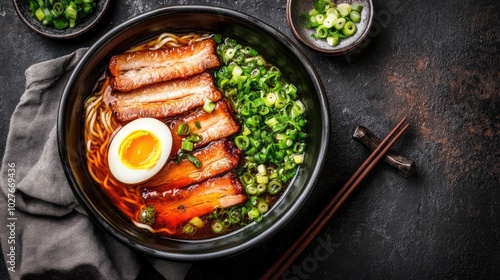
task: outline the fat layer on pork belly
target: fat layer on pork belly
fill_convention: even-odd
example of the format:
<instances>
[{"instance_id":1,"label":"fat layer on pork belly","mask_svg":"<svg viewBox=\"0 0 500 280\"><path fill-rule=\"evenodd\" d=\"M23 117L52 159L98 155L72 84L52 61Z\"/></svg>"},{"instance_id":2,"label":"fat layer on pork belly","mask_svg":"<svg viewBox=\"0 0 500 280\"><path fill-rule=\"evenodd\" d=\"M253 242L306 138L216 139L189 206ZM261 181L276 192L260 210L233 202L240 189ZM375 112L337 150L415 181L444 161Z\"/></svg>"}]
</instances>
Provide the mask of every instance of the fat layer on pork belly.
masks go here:
<instances>
[{"instance_id":1,"label":"fat layer on pork belly","mask_svg":"<svg viewBox=\"0 0 500 280\"><path fill-rule=\"evenodd\" d=\"M189 125L191 134L197 134L201 136L201 141L194 143L194 148L198 148L204 146L210 142L230 136L239 131L240 126L234 117L233 108L223 99L216 103L215 109L210 114L201 108L195 110L186 115L184 115L167 122L172 133L172 143L171 156L174 156L181 149L182 141L185 136L181 136L176 133L180 124L185 124Z\"/></svg>"},{"instance_id":2,"label":"fat layer on pork belly","mask_svg":"<svg viewBox=\"0 0 500 280\"><path fill-rule=\"evenodd\" d=\"M109 68L111 75L114 76L112 84L114 89L120 91L129 91L147 85L179 78L185 78L212 68L219 67L220 63L215 51L216 42L212 39L207 39L189 45L175 48L152 50L143 50L121 54L112 57L110 61Z\"/></svg>"},{"instance_id":3,"label":"fat layer on pork belly","mask_svg":"<svg viewBox=\"0 0 500 280\"><path fill-rule=\"evenodd\" d=\"M152 180L146 183L143 193L146 198L152 194L161 193L176 188L183 188L188 186L222 174L231 170L238 166L241 152L232 142L226 139L211 142L207 147L195 151L193 154L201 163L201 167L197 169L186 157L178 164L176 159L170 160L161 172L155 176Z\"/></svg>"},{"instance_id":4,"label":"fat layer on pork belly","mask_svg":"<svg viewBox=\"0 0 500 280\"><path fill-rule=\"evenodd\" d=\"M184 189L175 189L163 192L152 193L144 197L147 205L153 206L156 210L156 219L153 228L168 228L174 230L180 225L188 221L193 217L206 215L212 212L218 207L225 208L244 203L246 200L246 195L244 194L243 187L238 177L233 171L221 177L215 177L207 180L199 184L196 184Z\"/></svg>"},{"instance_id":5,"label":"fat layer on pork belly","mask_svg":"<svg viewBox=\"0 0 500 280\"><path fill-rule=\"evenodd\" d=\"M202 106L207 99L215 102L222 98L221 92L215 87L213 79L209 73L203 73L184 79L180 79L159 83L144 87L125 93L113 93L110 98L111 107L117 119L122 123L128 122L135 119L143 117L166 118L184 113L196 107Z\"/></svg>"}]
</instances>

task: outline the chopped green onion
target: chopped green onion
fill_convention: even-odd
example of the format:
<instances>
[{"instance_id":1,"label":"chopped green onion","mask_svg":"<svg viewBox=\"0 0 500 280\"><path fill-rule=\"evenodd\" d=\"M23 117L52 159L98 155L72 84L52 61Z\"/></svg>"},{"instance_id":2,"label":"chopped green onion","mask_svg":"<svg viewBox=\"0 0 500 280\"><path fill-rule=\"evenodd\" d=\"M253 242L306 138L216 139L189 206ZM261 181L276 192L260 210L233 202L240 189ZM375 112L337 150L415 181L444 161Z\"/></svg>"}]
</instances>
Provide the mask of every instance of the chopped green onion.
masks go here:
<instances>
[{"instance_id":1,"label":"chopped green onion","mask_svg":"<svg viewBox=\"0 0 500 280\"><path fill-rule=\"evenodd\" d=\"M326 38L328 35L328 28L325 26L321 25L316 28L316 34L318 38ZM333 26L333 21L332 24Z\"/></svg>"},{"instance_id":2,"label":"chopped green onion","mask_svg":"<svg viewBox=\"0 0 500 280\"><path fill-rule=\"evenodd\" d=\"M286 138L282 140L278 143L278 148L282 150L285 149L287 149L293 145L293 140L290 139L290 138Z\"/></svg>"},{"instance_id":3,"label":"chopped green onion","mask_svg":"<svg viewBox=\"0 0 500 280\"><path fill-rule=\"evenodd\" d=\"M291 97L289 98L296 99L297 97L297 91L296 87L292 84L289 84L286 88L286 93Z\"/></svg>"},{"instance_id":4,"label":"chopped green onion","mask_svg":"<svg viewBox=\"0 0 500 280\"><path fill-rule=\"evenodd\" d=\"M293 148L293 152L296 153L303 153L305 150L305 144L303 143L298 143L300 142L296 143L295 144Z\"/></svg>"},{"instance_id":5,"label":"chopped green onion","mask_svg":"<svg viewBox=\"0 0 500 280\"><path fill-rule=\"evenodd\" d=\"M63 18L58 18L53 21L55 28L61 30L66 28L69 27L69 21L67 19Z\"/></svg>"},{"instance_id":6,"label":"chopped green onion","mask_svg":"<svg viewBox=\"0 0 500 280\"><path fill-rule=\"evenodd\" d=\"M240 66L236 65L233 68L232 72L231 73L233 77L237 77L242 76L240 75L244 72L243 71Z\"/></svg>"},{"instance_id":7,"label":"chopped green onion","mask_svg":"<svg viewBox=\"0 0 500 280\"><path fill-rule=\"evenodd\" d=\"M212 219L221 223L223 227L228 227L234 224L229 216L232 210L237 213L241 224L260 221L270 205L267 197L279 194L291 180L298 169L294 156L301 155L305 149L305 137L306 111L303 103L298 100L299 90L292 84L286 81L278 68L267 63L257 50L241 45L233 40L225 38L216 48L218 54L221 58L221 67L215 71L215 80L217 85L231 103L236 113L236 118L240 121L241 129L233 138L235 144L242 152L244 159L241 166L237 170L238 175L249 198L246 204L229 209L217 210L211 214ZM303 20L318 19L324 22L328 15L316 17L320 13L313 11ZM326 1L325 11L335 6L330 1ZM331 37L330 30L326 29L324 33ZM332 11L331 19L335 16Z\"/></svg>"},{"instance_id":8,"label":"chopped green onion","mask_svg":"<svg viewBox=\"0 0 500 280\"><path fill-rule=\"evenodd\" d=\"M272 127L276 125L277 123L278 125L278 122L276 118L274 117L273 117L269 119L264 122L270 127Z\"/></svg>"},{"instance_id":9,"label":"chopped green onion","mask_svg":"<svg viewBox=\"0 0 500 280\"><path fill-rule=\"evenodd\" d=\"M215 108L215 103L212 101L208 99L207 99L204 104L203 109L205 112L209 113L213 112L213 111Z\"/></svg>"},{"instance_id":10,"label":"chopped green onion","mask_svg":"<svg viewBox=\"0 0 500 280\"><path fill-rule=\"evenodd\" d=\"M269 178L272 179L276 179L278 178L278 174L277 170L273 168L273 170L272 168L269 172Z\"/></svg>"},{"instance_id":11,"label":"chopped green onion","mask_svg":"<svg viewBox=\"0 0 500 280\"><path fill-rule=\"evenodd\" d=\"M194 143L190 141L183 140L181 145L181 149L187 151L192 151L194 147Z\"/></svg>"},{"instance_id":12,"label":"chopped green onion","mask_svg":"<svg viewBox=\"0 0 500 280\"><path fill-rule=\"evenodd\" d=\"M254 115L246 119L245 120L245 124L249 125L247 126L255 127L259 125L260 121L260 119L259 115Z\"/></svg>"},{"instance_id":13,"label":"chopped green onion","mask_svg":"<svg viewBox=\"0 0 500 280\"><path fill-rule=\"evenodd\" d=\"M176 161L177 165L179 165L183 159L187 157L187 153L181 151L177 156L177 160Z\"/></svg>"},{"instance_id":14,"label":"chopped green onion","mask_svg":"<svg viewBox=\"0 0 500 280\"><path fill-rule=\"evenodd\" d=\"M241 133L241 135L246 136L250 135L252 132L248 127L245 127Z\"/></svg>"},{"instance_id":15,"label":"chopped green onion","mask_svg":"<svg viewBox=\"0 0 500 280\"><path fill-rule=\"evenodd\" d=\"M271 106L274 105L277 99L276 93L272 92L271 92L266 95L265 103L267 106Z\"/></svg>"},{"instance_id":16,"label":"chopped green onion","mask_svg":"<svg viewBox=\"0 0 500 280\"><path fill-rule=\"evenodd\" d=\"M250 142L248 137L241 135L240 135L235 138L235 143L238 148L242 150L246 150L250 145Z\"/></svg>"},{"instance_id":17,"label":"chopped green onion","mask_svg":"<svg viewBox=\"0 0 500 280\"><path fill-rule=\"evenodd\" d=\"M256 188L257 190L257 194L259 194L259 195L267 191L267 185L265 184L258 184Z\"/></svg>"},{"instance_id":18,"label":"chopped green onion","mask_svg":"<svg viewBox=\"0 0 500 280\"><path fill-rule=\"evenodd\" d=\"M318 26L319 24L316 19L315 15L311 15L310 17L309 15L309 19L307 27L309 28L313 28Z\"/></svg>"},{"instance_id":19,"label":"chopped green onion","mask_svg":"<svg viewBox=\"0 0 500 280\"><path fill-rule=\"evenodd\" d=\"M201 135L196 133L191 133L189 137L185 138L186 141L189 141L195 143L201 142L203 139L203 137Z\"/></svg>"},{"instance_id":20,"label":"chopped green onion","mask_svg":"<svg viewBox=\"0 0 500 280\"><path fill-rule=\"evenodd\" d=\"M191 224L198 228L202 228L204 226L204 222L203 221L200 217L196 216L194 217L189 220L189 224Z\"/></svg>"},{"instance_id":21,"label":"chopped green onion","mask_svg":"<svg viewBox=\"0 0 500 280\"><path fill-rule=\"evenodd\" d=\"M286 170L290 170L295 168L297 164L292 156L292 158L288 158L287 156L285 163L284 167L285 167Z\"/></svg>"},{"instance_id":22,"label":"chopped green onion","mask_svg":"<svg viewBox=\"0 0 500 280\"><path fill-rule=\"evenodd\" d=\"M30 0L29 3L29 10L31 11L31 15L33 16L38 8L40 7L38 3L36 1L32 0Z\"/></svg>"},{"instance_id":23,"label":"chopped green onion","mask_svg":"<svg viewBox=\"0 0 500 280\"><path fill-rule=\"evenodd\" d=\"M328 36L327 39L327 44L331 46L335 46L338 45L339 41L339 37L337 36Z\"/></svg>"},{"instance_id":24,"label":"chopped green onion","mask_svg":"<svg viewBox=\"0 0 500 280\"><path fill-rule=\"evenodd\" d=\"M336 18L338 17L333 14L329 14L324 20L322 25L327 29L332 28L335 20L338 19Z\"/></svg>"},{"instance_id":25,"label":"chopped green onion","mask_svg":"<svg viewBox=\"0 0 500 280\"><path fill-rule=\"evenodd\" d=\"M328 10L328 8L331 3L331 1L319 0L320 1L316 1L314 5L314 9L319 13L324 13L327 8Z\"/></svg>"},{"instance_id":26,"label":"chopped green onion","mask_svg":"<svg viewBox=\"0 0 500 280\"><path fill-rule=\"evenodd\" d=\"M240 222L241 220L241 216L240 212L236 209L232 208L234 209L230 210L228 216L229 216L229 220L231 224L236 224Z\"/></svg>"},{"instance_id":27,"label":"chopped green onion","mask_svg":"<svg viewBox=\"0 0 500 280\"><path fill-rule=\"evenodd\" d=\"M221 35L219 34L215 34L212 36L213 40L217 43L215 44L221 44L223 41L223 39Z\"/></svg>"},{"instance_id":28,"label":"chopped green onion","mask_svg":"<svg viewBox=\"0 0 500 280\"><path fill-rule=\"evenodd\" d=\"M262 56L258 56L256 59L257 65L262 66L264 66L266 63L263 57ZM260 68L259 70L261 74L264 74L265 72L265 68Z\"/></svg>"},{"instance_id":29,"label":"chopped green onion","mask_svg":"<svg viewBox=\"0 0 500 280\"><path fill-rule=\"evenodd\" d=\"M188 160L197 168L201 168L201 164L202 165L200 160L194 156L189 154L190 155L187 155Z\"/></svg>"},{"instance_id":30,"label":"chopped green onion","mask_svg":"<svg viewBox=\"0 0 500 280\"><path fill-rule=\"evenodd\" d=\"M56 2L52 7L51 14L56 17L64 13L64 7L62 3L60 2Z\"/></svg>"},{"instance_id":31,"label":"chopped green onion","mask_svg":"<svg viewBox=\"0 0 500 280\"><path fill-rule=\"evenodd\" d=\"M268 189L268 193L272 195L275 195L281 191L282 187L282 183L280 181L276 180L273 180L269 182L267 187Z\"/></svg>"},{"instance_id":32,"label":"chopped green onion","mask_svg":"<svg viewBox=\"0 0 500 280\"><path fill-rule=\"evenodd\" d=\"M352 11L351 11L349 16L352 21L356 23L359 23L361 20L361 16L359 12L354 10Z\"/></svg>"},{"instance_id":33,"label":"chopped green onion","mask_svg":"<svg viewBox=\"0 0 500 280\"><path fill-rule=\"evenodd\" d=\"M252 102L246 102L242 107L240 111L240 112L243 116L247 116L255 114L257 111L257 109L254 103Z\"/></svg>"},{"instance_id":34,"label":"chopped green onion","mask_svg":"<svg viewBox=\"0 0 500 280\"><path fill-rule=\"evenodd\" d=\"M188 223L184 225L182 230L184 234L191 235L195 233L196 229L192 224Z\"/></svg>"},{"instance_id":35,"label":"chopped green onion","mask_svg":"<svg viewBox=\"0 0 500 280\"><path fill-rule=\"evenodd\" d=\"M256 182L259 184L267 184L269 181L269 177L264 175L257 175L256 178Z\"/></svg>"},{"instance_id":36,"label":"chopped green onion","mask_svg":"<svg viewBox=\"0 0 500 280\"><path fill-rule=\"evenodd\" d=\"M336 18L340 17L340 12L339 14L338 10L333 7L329 8L326 12L326 14L327 16L332 15Z\"/></svg>"},{"instance_id":37,"label":"chopped green onion","mask_svg":"<svg viewBox=\"0 0 500 280\"><path fill-rule=\"evenodd\" d=\"M274 104L275 108L279 109L283 108L286 104L286 100L282 95L277 93L276 96L277 98L275 103Z\"/></svg>"},{"instance_id":38,"label":"chopped green onion","mask_svg":"<svg viewBox=\"0 0 500 280\"><path fill-rule=\"evenodd\" d=\"M268 106L260 106L258 113L261 115L264 115L262 116L269 114L271 110L270 109Z\"/></svg>"},{"instance_id":39,"label":"chopped green onion","mask_svg":"<svg viewBox=\"0 0 500 280\"><path fill-rule=\"evenodd\" d=\"M189 125L185 123L182 123L178 126L177 131L177 135L182 136L184 136L189 135L190 131L190 129Z\"/></svg>"},{"instance_id":40,"label":"chopped green onion","mask_svg":"<svg viewBox=\"0 0 500 280\"><path fill-rule=\"evenodd\" d=\"M335 20L333 26L334 24L334 28L338 30L342 29L346 23L346 19L344 18L339 18Z\"/></svg>"},{"instance_id":41,"label":"chopped green onion","mask_svg":"<svg viewBox=\"0 0 500 280\"><path fill-rule=\"evenodd\" d=\"M240 177L241 180L244 185L249 185L254 183L255 179L255 177L251 174L247 172L245 173L243 173Z\"/></svg>"},{"instance_id":42,"label":"chopped green onion","mask_svg":"<svg viewBox=\"0 0 500 280\"><path fill-rule=\"evenodd\" d=\"M336 8L342 17L345 17L349 15L351 11L352 8L350 4L346 3L340 3L342 4L338 4Z\"/></svg>"},{"instance_id":43,"label":"chopped green onion","mask_svg":"<svg viewBox=\"0 0 500 280\"><path fill-rule=\"evenodd\" d=\"M71 6L73 5L68 5L65 10L64 13L65 17L69 20L73 20L76 21L78 12L75 7Z\"/></svg>"},{"instance_id":44,"label":"chopped green onion","mask_svg":"<svg viewBox=\"0 0 500 280\"><path fill-rule=\"evenodd\" d=\"M35 15L39 21L41 21L45 18L45 14L42 8L38 8L35 13Z\"/></svg>"},{"instance_id":45,"label":"chopped green onion","mask_svg":"<svg viewBox=\"0 0 500 280\"><path fill-rule=\"evenodd\" d=\"M320 25L323 24L324 20L325 20L325 16L322 14L317 14L316 16L315 14L315 18L316 22Z\"/></svg>"},{"instance_id":46,"label":"chopped green onion","mask_svg":"<svg viewBox=\"0 0 500 280\"><path fill-rule=\"evenodd\" d=\"M260 200L257 204L256 208L257 208L258 211L262 214L266 213L267 211L268 213L269 208L269 204L265 201L264 200Z\"/></svg>"},{"instance_id":47,"label":"chopped green onion","mask_svg":"<svg viewBox=\"0 0 500 280\"><path fill-rule=\"evenodd\" d=\"M83 11L87 14L92 12L93 8L94 7L90 4L86 3L83 8Z\"/></svg>"},{"instance_id":48,"label":"chopped green onion","mask_svg":"<svg viewBox=\"0 0 500 280\"><path fill-rule=\"evenodd\" d=\"M282 133L277 133L276 135L275 133L275 138L277 141L281 141L285 139L286 139L287 135Z\"/></svg>"},{"instance_id":49,"label":"chopped green onion","mask_svg":"<svg viewBox=\"0 0 500 280\"><path fill-rule=\"evenodd\" d=\"M293 155L293 159L296 165L297 164L302 164L303 162L303 155Z\"/></svg>"},{"instance_id":50,"label":"chopped green onion","mask_svg":"<svg viewBox=\"0 0 500 280\"><path fill-rule=\"evenodd\" d=\"M251 219L249 220L254 220L258 218L261 214L257 208L255 208L251 209L248 213L248 217Z\"/></svg>"},{"instance_id":51,"label":"chopped green onion","mask_svg":"<svg viewBox=\"0 0 500 280\"><path fill-rule=\"evenodd\" d=\"M302 102L298 101L296 101L293 105L291 111L290 116L293 120L294 119L298 116L303 115L305 111L305 108Z\"/></svg>"},{"instance_id":52,"label":"chopped green onion","mask_svg":"<svg viewBox=\"0 0 500 280\"><path fill-rule=\"evenodd\" d=\"M257 170L260 175L267 175L267 169L265 165L263 164L261 164L257 166Z\"/></svg>"},{"instance_id":53,"label":"chopped green onion","mask_svg":"<svg viewBox=\"0 0 500 280\"><path fill-rule=\"evenodd\" d=\"M245 192L249 195L253 195L257 194L258 191L256 187L252 185L249 185L245 187Z\"/></svg>"},{"instance_id":54,"label":"chopped green onion","mask_svg":"<svg viewBox=\"0 0 500 280\"><path fill-rule=\"evenodd\" d=\"M361 13L363 9L363 6L359 4L353 4L352 6L352 10L354 11L358 11L356 12Z\"/></svg>"},{"instance_id":55,"label":"chopped green onion","mask_svg":"<svg viewBox=\"0 0 500 280\"><path fill-rule=\"evenodd\" d=\"M230 49L227 49L224 56L223 55L224 60L231 60L234 56L234 55L236 52L236 50L232 48L228 48Z\"/></svg>"},{"instance_id":56,"label":"chopped green onion","mask_svg":"<svg viewBox=\"0 0 500 280\"><path fill-rule=\"evenodd\" d=\"M212 224L211 228L213 232L218 234L222 232L224 228L223 224L219 221L216 221Z\"/></svg>"},{"instance_id":57,"label":"chopped green onion","mask_svg":"<svg viewBox=\"0 0 500 280\"><path fill-rule=\"evenodd\" d=\"M352 21L345 23L342 30L345 35L349 36L353 35L356 31L357 30L356 26Z\"/></svg>"}]
</instances>

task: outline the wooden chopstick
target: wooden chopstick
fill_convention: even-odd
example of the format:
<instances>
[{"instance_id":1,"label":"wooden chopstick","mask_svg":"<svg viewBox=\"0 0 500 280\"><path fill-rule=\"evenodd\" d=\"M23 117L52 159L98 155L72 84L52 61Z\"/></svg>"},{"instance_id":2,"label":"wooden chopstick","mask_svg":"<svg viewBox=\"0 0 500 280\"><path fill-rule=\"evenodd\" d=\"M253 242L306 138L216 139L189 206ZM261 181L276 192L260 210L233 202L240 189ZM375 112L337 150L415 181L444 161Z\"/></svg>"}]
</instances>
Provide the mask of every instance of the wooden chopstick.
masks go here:
<instances>
[{"instance_id":1,"label":"wooden chopstick","mask_svg":"<svg viewBox=\"0 0 500 280\"><path fill-rule=\"evenodd\" d=\"M312 241L342 204L352 192L374 167L385 155L393 145L406 130L410 126L407 124L398 132L401 127L406 121L407 117L404 117L383 140L375 150L370 155L350 178L346 183L312 223L282 256L276 261L260 279L265 280L271 279L274 280L279 278L290 266Z\"/></svg>"}]
</instances>

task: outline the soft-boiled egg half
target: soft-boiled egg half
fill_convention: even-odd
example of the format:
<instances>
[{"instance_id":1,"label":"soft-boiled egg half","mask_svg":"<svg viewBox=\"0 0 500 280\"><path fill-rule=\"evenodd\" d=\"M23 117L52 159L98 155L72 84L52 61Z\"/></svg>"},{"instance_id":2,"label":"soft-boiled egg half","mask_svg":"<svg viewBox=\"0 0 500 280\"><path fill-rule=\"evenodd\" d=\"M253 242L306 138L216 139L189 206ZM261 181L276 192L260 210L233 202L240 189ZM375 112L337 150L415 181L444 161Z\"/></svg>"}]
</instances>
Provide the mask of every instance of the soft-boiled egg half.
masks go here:
<instances>
[{"instance_id":1,"label":"soft-boiled egg half","mask_svg":"<svg viewBox=\"0 0 500 280\"><path fill-rule=\"evenodd\" d=\"M122 127L114 136L110 144L108 154L108 163L110 171L115 178L121 182L127 184L137 184L145 181L151 178L160 171L167 161L169 157L172 146L172 135L170 130L166 124L154 118L141 118L133 121Z\"/></svg>"}]
</instances>

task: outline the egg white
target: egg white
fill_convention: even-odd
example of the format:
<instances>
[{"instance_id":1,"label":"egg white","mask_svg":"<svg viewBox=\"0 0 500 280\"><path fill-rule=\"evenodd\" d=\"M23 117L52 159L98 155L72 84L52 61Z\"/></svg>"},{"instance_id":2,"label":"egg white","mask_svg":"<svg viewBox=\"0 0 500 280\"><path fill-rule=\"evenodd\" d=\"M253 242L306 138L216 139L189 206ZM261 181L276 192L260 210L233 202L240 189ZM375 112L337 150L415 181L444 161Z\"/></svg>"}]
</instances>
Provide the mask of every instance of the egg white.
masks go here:
<instances>
[{"instance_id":1,"label":"egg white","mask_svg":"<svg viewBox=\"0 0 500 280\"><path fill-rule=\"evenodd\" d=\"M159 172L168 160L172 147L172 135L170 130L166 124L154 118L139 118L123 126L114 136L109 146L108 155L108 166L114 178L125 184L137 184L145 181L151 178ZM125 137L126 137L135 131L148 131L154 135L159 139L161 147L161 152L157 162L151 168L136 169L130 168L124 165L120 157L120 145Z\"/></svg>"}]
</instances>

